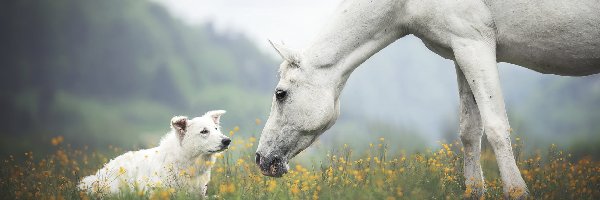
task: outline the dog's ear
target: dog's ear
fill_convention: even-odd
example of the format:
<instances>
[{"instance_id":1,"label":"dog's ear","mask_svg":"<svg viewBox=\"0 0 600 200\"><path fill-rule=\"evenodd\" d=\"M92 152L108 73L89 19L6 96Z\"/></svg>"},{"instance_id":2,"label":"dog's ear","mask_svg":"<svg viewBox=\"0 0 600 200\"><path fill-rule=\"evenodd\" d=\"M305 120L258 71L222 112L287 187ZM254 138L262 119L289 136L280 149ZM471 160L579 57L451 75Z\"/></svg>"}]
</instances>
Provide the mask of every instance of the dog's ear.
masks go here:
<instances>
[{"instance_id":1,"label":"dog's ear","mask_svg":"<svg viewBox=\"0 0 600 200\"><path fill-rule=\"evenodd\" d=\"M186 130L187 132L188 118L185 116L176 116L171 119L171 128L173 128L176 132L178 136L180 139L184 137Z\"/></svg>"},{"instance_id":2,"label":"dog's ear","mask_svg":"<svg viewBox=\"0 0 600 200\"><path fill-rule=\"evenodd\" d=\"M219 125L220 121L220 116L227 112L224 110L215 110L207 112L204 116L207 116L211 118L215 124Z\"/></svg>"}]
</instances>

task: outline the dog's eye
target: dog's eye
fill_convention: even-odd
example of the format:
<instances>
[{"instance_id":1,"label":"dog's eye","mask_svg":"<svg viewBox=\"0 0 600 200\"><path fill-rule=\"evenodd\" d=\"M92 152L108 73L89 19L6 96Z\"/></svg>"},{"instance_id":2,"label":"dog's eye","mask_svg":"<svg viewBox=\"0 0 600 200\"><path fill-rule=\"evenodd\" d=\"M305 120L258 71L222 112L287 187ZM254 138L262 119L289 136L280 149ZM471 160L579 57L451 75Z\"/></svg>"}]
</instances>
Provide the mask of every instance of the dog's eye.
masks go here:
<instances>
[{"instance_id":1,"label":"dog's eye","mask_svg":"<svg viewBox=\"0 0 600 200\"><path fill-rule=\"evenodd\" d=\"M215 130L218 130L218 128L215 128Z\"/></svg>"},{"instance_id":2,"label":"dog's eye","mask_svg":"<svg viewBox=\"0 0 600 200\"><path fill-rule=\"evenodd\" d=\"M199 133L203 134L207 134L209 131L206 129L203 130Z\"/></svg>"}]
</instances>

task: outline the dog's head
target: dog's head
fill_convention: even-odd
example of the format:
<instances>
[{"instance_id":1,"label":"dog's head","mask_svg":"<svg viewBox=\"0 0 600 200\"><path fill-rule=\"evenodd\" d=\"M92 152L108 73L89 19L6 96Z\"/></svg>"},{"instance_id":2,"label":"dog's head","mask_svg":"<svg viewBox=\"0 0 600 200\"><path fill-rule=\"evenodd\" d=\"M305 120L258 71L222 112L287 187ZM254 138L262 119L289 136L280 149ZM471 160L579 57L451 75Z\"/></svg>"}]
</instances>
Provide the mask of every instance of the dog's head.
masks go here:
<instances>
[{"instance_id":1,"label":"dog's head","mask_svg":"<svg viewBox=\"0 0 600 200\"><path fill-rule=\"evenodd\" d=\"M176 134L180 142L182 148L197 155L204 154L210 154L223 151L228 148L231 141L228 137L222 134L219 125L221 115L226 112L223 110L215 110L208 112L202 116L190 119L184 116L177 116L172 118L171 123L171 127Z\"/></svg>"}]
</instances>

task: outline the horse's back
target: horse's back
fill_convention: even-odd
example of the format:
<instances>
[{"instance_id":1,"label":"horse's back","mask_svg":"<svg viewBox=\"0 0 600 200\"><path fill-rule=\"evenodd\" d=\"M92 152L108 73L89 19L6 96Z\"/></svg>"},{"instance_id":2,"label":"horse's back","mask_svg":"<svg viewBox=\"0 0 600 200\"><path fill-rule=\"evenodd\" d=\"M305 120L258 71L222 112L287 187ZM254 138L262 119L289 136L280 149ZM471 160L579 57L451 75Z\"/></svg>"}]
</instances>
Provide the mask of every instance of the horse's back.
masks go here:
<instances>
[{"instance_id":1,"label":"horse's back","mask_svg":"<svg viewBox=\"0 0 600 200\"><path fill-rule=\"evenodd\" d=\"M498 61L513 63L539 72L563 75L579 76L600 73L600 0L579 0L575 1L553 0L486 0L485 2L492 14L497 31L497 51Z\"/></svg>"}]
</instances>

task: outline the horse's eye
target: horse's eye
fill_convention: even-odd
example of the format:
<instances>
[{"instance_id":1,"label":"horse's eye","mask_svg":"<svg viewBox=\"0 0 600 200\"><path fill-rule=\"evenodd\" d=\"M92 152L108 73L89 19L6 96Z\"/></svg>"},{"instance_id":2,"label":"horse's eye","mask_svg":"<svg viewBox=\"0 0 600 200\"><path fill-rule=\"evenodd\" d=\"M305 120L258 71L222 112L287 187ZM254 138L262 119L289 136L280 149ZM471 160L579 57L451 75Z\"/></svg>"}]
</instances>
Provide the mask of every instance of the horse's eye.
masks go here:
<instances>
[{"instance_id":1,"label":"horse's eye","mask_svg":"<svg viewBox=\"0 0 600 200\"><path fill-rule=\"evenodd\" d=\"M206 129L204 129L199 133L203 134L207 134L209 131Z\"/></svg>"},{"instance_id":2,"label":"horse's eye","mask_svg":"<svg viewBox=\"0 0 600 200\"><path fill-rule=\"evenodd\" d=\"M283 101L287 95L287 91L281 90L282 89L277 89L275 93L275 96L278 101Z\"/></svg>"}]
</instances>

